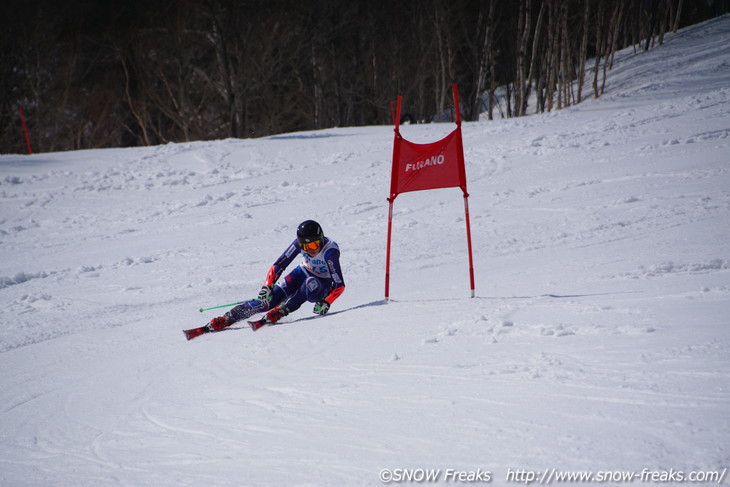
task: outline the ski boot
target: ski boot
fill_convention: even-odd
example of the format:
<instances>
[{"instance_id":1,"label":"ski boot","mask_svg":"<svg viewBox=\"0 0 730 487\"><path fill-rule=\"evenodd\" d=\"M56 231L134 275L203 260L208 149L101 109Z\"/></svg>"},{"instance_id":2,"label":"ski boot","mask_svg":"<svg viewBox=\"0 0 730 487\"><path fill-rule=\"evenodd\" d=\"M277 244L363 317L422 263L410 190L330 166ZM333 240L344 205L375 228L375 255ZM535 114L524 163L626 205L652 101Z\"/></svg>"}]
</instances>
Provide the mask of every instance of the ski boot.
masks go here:
<instances>
[{"instance_id":1,"label":"ski boot","mask_svg":"<svg viewBox=\"0 0 730 487\"><path fill-rule=\"evenodd\" d=\"M207 332L220 331L232 325L234 323L228 319L227 315L223 315L225 316L218 317L211 320L206 327L209 331Z\"/></svg>"}]
</instances>

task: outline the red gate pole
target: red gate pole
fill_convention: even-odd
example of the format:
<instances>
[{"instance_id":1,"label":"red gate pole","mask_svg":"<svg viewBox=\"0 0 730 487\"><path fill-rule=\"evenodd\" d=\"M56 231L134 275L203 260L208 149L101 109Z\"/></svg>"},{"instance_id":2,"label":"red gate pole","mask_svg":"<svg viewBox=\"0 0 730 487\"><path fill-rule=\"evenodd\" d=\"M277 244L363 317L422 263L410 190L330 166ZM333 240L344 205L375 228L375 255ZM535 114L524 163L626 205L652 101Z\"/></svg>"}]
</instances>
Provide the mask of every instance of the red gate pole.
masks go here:
<instances>
[{"instance_id":1,"label":"red gate pole","mask_svg":"<svg viewBox=\"0 0 730 487\"><path fill-rule=\"evenodd\" d=\"M385 301L387 302L389 299L389 291L390 269L391 244L392 228L393 202L389 197L389 211L388 216L387 239L386 258L385 281Z\"/></svg>"},{"instance_id":2,"label":"red gate pole","mask_svg":"<svg viewBox=\"0 0 730 487\"><path fill-rule=\"evenodd\" d=\"M399 130L399 126L402 102L402 96L398 95L395 113L391 102L391 115L393 120L395 133L394 138L391 174L391 179L390 194L388 198L389 205L388 220L386 254L385 285L384 295L386 303L389 299L390 264L391 250L392 222L394 201L397 196L398 188L397 178L398 176L398 169L401 136Z\"/></svg>"},{"instance_id":3,"label":"red gate pole","mask_svg":"<svg viewBox=\"0 0 730 487\"><path fill-rule=\"evenodd\" d=\"M458 94L458 86L454 82L452 86L453 90L455 117L455 122L459 131L458 138L460 164L459 168L460 174L461 188L463 193L464 201L467 240L469 264L470 294L471 299L475 297L474 271L471 234L470 225L470 218L468 204L468 199L469 195L467 191L465 169L465 164L463 152L463 143L461 131L461 125L460 108Z\"/></svg>"},{"instance_id":4,"label":"red gate pole","mask_svg":"<svg viewBox=\"0 0 730 487\"><path fill-rule=\"evenodd\" d=\"M24 114L22 107L19 107L19 112L26 142L28 154L33 154L32 150L31 145Z\"/></svg>"},{"instance_id":5,"label":"red gate pole","mask_svg":"<svg viewBox=\"0 0 730 487\"><path fill-rule=\"evenodd\" d=\"M464 202L465 212L466 228L468 249L469 265L469 269L470 285L471 293L470 297L473 298L475 297L474 268L473 264L472 247L471 235L470 226L470 220L468 204L468 195L465 191L464 196Z\"/></svg>"}]
</instances>

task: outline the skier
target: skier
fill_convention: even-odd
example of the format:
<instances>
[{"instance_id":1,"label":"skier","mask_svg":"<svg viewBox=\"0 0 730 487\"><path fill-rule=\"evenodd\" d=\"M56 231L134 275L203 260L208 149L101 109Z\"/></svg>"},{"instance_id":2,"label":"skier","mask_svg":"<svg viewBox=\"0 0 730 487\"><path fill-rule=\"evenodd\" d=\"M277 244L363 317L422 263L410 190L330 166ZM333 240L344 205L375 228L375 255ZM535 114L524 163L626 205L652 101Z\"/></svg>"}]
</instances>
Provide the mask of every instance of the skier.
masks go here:
<instances>
[{"instance_id":1,"label":"skier","mask_svg":"<svg viewBox=\"0 0 730 487\"><path fill-rule=\"evenodd\" d=\"M331 305L344 291L345 287L339 261L340 251L336 242L324 236L321 226L313 220L308 220L301 223L297 229L296 238L272 265L257 298L234 307L223 316L215 318L207 325L209 331L219 331L239 321L261 312L266 312L264 319L249 323L254 331L266 324L274 324L283 317L296 310L306 301L315 303L313 313L323 315L327 313ZM305 260L286 276L282 282L276 282L291 262L301 254Z\"/></svg>"}]
</instances>

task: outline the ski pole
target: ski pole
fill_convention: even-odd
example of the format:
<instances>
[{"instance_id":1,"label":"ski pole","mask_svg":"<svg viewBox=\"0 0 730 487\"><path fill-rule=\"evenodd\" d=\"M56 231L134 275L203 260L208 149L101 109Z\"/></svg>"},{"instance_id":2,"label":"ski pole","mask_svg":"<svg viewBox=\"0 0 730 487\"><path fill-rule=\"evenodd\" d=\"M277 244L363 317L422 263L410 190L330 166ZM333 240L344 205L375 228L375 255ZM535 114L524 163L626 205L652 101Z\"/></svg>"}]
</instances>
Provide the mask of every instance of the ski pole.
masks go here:
<instances>
[{"instance_id":1,"label":"ski pole","mask_svg":"<svg viewBox=\"0 0 730 487\"><path fill-rule=\"evenodd\" d=\"M200 308L199 310L201 313L205 311L220 308L233 306L244 303L243 302L242 300L242 302L238 302L227 304L216 306L211 307L207 308Z\"/></svg>"}]
</instances>

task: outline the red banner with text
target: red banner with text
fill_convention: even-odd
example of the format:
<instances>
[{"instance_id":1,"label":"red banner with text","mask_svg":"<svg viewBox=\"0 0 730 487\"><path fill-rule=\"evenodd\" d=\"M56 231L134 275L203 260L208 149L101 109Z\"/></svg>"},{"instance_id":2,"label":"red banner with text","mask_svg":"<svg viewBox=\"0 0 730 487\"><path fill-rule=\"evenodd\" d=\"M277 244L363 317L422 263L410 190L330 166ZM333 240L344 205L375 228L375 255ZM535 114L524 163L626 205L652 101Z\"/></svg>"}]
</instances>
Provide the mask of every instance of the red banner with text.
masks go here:
<instances>
[{"instance_id":1,"label":"red banner with text","mask_svg":"<svg viewBox=\"0 0 730 487\"><path fill-rule=\"evenodd\" d=\"M466 193L466 181L463 152L461 144L461 128L457 127L454 131L440 141L427 144L417 144L404 139L400 134L396 135L391 184L391 198L395 198L398 194L413 191L452 187L460 187Z\"/></svg>"}]
</instances>

